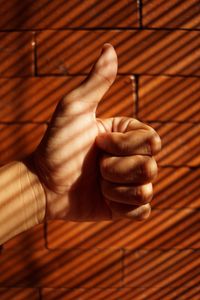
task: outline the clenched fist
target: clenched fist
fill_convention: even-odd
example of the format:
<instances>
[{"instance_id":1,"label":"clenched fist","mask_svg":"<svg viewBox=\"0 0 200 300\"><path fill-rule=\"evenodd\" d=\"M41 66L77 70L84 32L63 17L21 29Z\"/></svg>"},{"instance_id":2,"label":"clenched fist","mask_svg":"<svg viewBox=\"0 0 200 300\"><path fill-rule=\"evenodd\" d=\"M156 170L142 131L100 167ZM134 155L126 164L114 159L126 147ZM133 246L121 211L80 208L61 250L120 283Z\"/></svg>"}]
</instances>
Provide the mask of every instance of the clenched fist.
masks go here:
<instances>
[{"instance_id":1,"label":"clenched fist","mask_svg":"<svg viewBox=\"0 0 200 300\"><path fill-rule=\"evenodd\" d=\"M113 220L126 217L139 220L147 218L150 213L150 203L153 193L152 182L157 173L157 165L153 156L161 149L161 142L157 133L150 127L133 118L121 117L102 119L96 117L96 110L99 103L114 81L117 73L117 56L113 47L109 44L105 44L99 58L93 67L87 79L77 88L68 94L58 105L45 135L39 146L32 157L36 173L39 177L45 190L47 207L46 214L46 219L63 219L75 221L86 221Z\"/></svg>"}]
</instances>

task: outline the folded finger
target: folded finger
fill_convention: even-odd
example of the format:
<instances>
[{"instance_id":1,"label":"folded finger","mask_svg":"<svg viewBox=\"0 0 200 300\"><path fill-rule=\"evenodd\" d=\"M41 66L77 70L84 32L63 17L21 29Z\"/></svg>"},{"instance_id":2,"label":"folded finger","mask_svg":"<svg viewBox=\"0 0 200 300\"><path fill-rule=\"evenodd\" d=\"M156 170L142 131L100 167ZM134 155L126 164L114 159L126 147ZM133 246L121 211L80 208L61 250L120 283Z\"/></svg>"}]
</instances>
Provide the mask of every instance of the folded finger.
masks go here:
<instances>
[{"instance_id":1,"label":"folded finger","mask_svg":"<svg viewBox=\"0 0 200 300\"><path fill-rule=\"evenodd\" d=\"M101 182L101 189L103 196L107 199L120 203L122 203L134 205L141 205L146 204L150 202L153 196L153 188L151 183L139 186L127 185L118 184L109 182L109 181L102 179Z\"/></svg>"},{"instance_id":2,"label":"folded finger","mask_svg":"<svg viewBox=\"0 0 200 300\"><path fill-rule=\"evenodd\" d=\"M141 221L147 219L150 215L151 211L151 207L149 203L141 206L137 206L125 204L123 204L111 201L109 201L107 202L111 210L112 214L112 219L115 220L124 218L128 218L134 220Z\"/></svg>"},{"instance_id":3,"label":"folded finger","mask_svg":"<svg viewBox=\"0 0 200 300\"><path fill-rule=\"evenodd\" d=\"M139 155L155 155L160 151L161 147L161 140L159 136L155 130L137 129L139 130L134 130L123 133L119 132L106 133L99 136L96 140L99 147L106 152L116 156Z\"/></svg>"},{"instance_id":4,"label":"folded finger","mask_svg":"<svg viewBox=\"0 0 200 300\"><path fill-rule=\"evenodd\" d=\"M103 179L116 183L130 183L139 185L151 182L156 177L157 173L157 164L154 158L149 156L145 156L137 155L122 157L118 157L106 155L103 155L100 160L100 171Z\"/></svg>"}]
</instances>

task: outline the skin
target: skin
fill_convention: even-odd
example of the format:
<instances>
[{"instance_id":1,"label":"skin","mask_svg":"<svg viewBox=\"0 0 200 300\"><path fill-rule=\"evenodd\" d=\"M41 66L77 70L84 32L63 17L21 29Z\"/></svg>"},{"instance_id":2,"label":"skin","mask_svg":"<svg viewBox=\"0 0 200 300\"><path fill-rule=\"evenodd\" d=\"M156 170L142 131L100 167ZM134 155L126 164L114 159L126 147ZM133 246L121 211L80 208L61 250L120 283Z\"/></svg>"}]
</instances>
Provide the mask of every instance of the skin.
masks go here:
<instances>
[{"instance_id":1,"label":"skin","mask_svg":"<svg viewBox=\"0 0 200 300\"><path fill-rule=\"evenodd\" d=\"M153 156L161 150L161 142L159 136L152 128L133 118L123 117L117 117L104 119L96 118L96 110L99 103L114 81L117 73L117 56L113 47L109 44L105 44L101 54L86 80L78 87L67 95L58 105L45 135L38 147L31 157L31 163L44 189L46 197L46 219L61 219L77 221L84 221L113 220L121 218L129 218L137 220L147 219L150 214L151 208L150 202L153 194L152 182L157 174L157 165Z\"/></svg>"}]
</instances>

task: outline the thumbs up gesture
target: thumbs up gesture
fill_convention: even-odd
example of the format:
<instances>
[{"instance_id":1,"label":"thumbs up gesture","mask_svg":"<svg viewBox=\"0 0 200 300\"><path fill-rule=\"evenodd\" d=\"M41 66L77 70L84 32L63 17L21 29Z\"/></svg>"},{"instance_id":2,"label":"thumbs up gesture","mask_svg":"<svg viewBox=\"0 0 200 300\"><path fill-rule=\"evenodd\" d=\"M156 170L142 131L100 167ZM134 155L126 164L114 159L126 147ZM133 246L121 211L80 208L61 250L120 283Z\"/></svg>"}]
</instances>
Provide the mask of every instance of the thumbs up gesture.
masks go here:
<instances>
[{"instance_id":1,"label":"thumbs up gesture","mask_svg":"<svg viewBox=\"0 0 200 300\"><path fill-rule=\"evenodd\" d=\"M150 127L133 118L123 117L108 118L104 119L96 118L96 109L102 98L114 81L117 73L117 56L113 47L109 44L105 44L99 57L86 80L78 87L67 95L58 105L43 139L33 155L35 169L45 190L46 198L46 219L63 219L75 221L87 221L110 220L125 218L140 220L146 219L150 214L151 209L150 202L152 198L152 181L157 173L157 165L153 156L161 149L161 142L157 133Z\"/></svg>"}]
</instances>

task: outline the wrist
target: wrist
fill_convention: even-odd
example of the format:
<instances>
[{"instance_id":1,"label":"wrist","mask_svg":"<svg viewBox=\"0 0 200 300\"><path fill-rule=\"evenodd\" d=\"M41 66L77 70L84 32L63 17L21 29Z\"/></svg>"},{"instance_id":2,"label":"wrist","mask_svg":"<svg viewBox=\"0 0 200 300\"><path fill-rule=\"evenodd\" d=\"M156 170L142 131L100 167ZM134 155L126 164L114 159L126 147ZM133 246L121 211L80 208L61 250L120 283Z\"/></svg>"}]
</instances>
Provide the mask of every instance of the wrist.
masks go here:
<instances>
[{"instance_id":1,"label":"wrist","mask_svg":"<svg viewBox=\"0 0 200 300\"><path fill-rule=\"evenodd\" d=\"M46 204L44 191L42 187L36 174L32 171L30 169L25 162L21 161L14 161L0 168L0 239L0 245L17 235L43 222L45 213L45 206Z\"/></svg>"},{"instance_id":2,"label":"wrist","mask_svg":"<svg viewBox=\"0 0 200 300\"><path fill-rule=\"evenodd\" d=\"M44 187L40 180L40 179L34 167L31 157L29 157L24 160L20 162L19 162L21 170L21 183L22 189L24 185L24 190L26 190L26 188L29 195L29 202L32 203L32 216L30 222L36 223L35 225L39 224L43 222L44 222L46 213L46 195Z\"/></svg>"},{"instance_id":3,"label":"wrist","mask_svg":"<svg viewBox=\"0 0 200 300\"><path fill-rule=\"evenodd\" d=\"M29 167L30 170L37 175L39 181L41 186L42 186L44 192L46 205L45 208L45 215L44 219L46 220L63 219L67 220L68 204L68 194L66 190L64 192L58 189L56 189L55 185L51 177L51 173L47 166L44 159L39 152L35 151L27 160L26 163Z\"/></svg>"}]
</instances>

